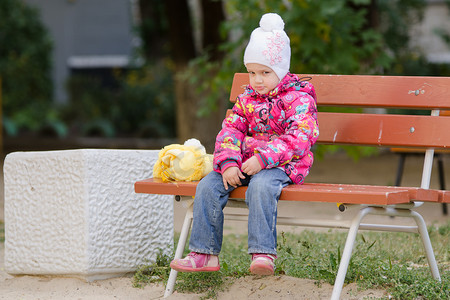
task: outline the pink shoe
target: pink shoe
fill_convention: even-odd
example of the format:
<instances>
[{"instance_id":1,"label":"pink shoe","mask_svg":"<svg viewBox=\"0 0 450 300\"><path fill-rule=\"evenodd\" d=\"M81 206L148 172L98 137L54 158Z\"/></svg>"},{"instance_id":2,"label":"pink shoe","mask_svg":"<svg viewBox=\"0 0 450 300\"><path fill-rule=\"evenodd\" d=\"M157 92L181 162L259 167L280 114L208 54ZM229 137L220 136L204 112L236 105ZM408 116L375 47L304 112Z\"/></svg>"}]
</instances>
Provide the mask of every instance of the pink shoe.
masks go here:
<instances>
[{"instance_id":1,"label":"pink shoe","mask_svg":"<svg viewBox=\"0 0 450 300\"><path fill-rule=\"evenodd\" d=\"M220 266L218 256L214 255L191 252L183 259L175 259L170 263L170 267L175 270L181 272L211 272L220 270Z\"/></svg>"},{"instance_id":2,"label":"pink shoe","mask_svg":"<svg viewBox=\"0 0 450 300\"><path fill-rule=\"evenodd\" d=\"M250 271L252 274L259 275L273 275L275 266L274 261L276 257L275 255L267 254L254 253L253 255L252 253L252 262L250 266Z\"/></svg>"}]
</instances>

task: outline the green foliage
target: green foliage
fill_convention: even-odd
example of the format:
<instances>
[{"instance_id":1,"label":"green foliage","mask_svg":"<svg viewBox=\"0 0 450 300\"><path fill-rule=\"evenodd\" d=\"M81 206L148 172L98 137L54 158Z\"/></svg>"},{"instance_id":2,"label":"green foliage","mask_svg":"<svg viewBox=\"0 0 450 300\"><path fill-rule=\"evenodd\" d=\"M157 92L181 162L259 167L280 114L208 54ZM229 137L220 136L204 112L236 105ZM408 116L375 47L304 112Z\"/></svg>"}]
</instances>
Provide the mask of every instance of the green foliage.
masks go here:
<instances>
[{"instance_id":1,"label":"green foliage","mask_svg":"<svg viewBox=\"0 0 450 300\"><path fill-rule=\"evenodd\" d=\"M182 293L191 292L195 291L195 293L204 294L202 298L207 299L213 299L217 298L218 292L224 290L227 280L227 279L220 270L219 272L203 272L181 273L179 278L177 281L176 287L177 291Z\"/></svg>"},{"instance_id":2,"label":"green foliage","mask_svg":"<svg viewBox=\"0 0 450 300\"><path fill-rule=\"evenodd\" d=\"M0 74L3 84L3 109L5 116L12 120L20 119L21 125L33 127L35 123L43 117L51 104L52 82L50 77L51 67L51 56L52 44L47 31L41 21L37 10L26 5L23 1L15 0L1 0L0 5ZM24 111L25 106L30 110Z\"/></svg>"},{"instance_id":3,"label":"green foliage","mask_svg":"<svg viewBox=\"0 0 450 300\"><path fill-rule=\"evenodd\" d=\"M67 85L70 97L70 103L65 109L64 119L83 135L92 136L103 136L110 137L118 135L136 135L140 137L173 137L175 120L172 75L168 68L163 63L148 65L126 72L115 70L114 77L117 87L104 86L100 78L93 75L77 75L70 78Z\"/></svg>"},{"instance_id":4,"label":"green foliage","mask_svg":"<svg viewBox=\"0 0 450 300\"><path fill-rule=\"evenodd\" d=\"M128 74L125 80L123 90L123 96L120 103L121 115L119 127L128 132L137 131L141 137L157 136L158 137L173 137L175 134L175 108L174 91L173 74L168 66L164 61L146 66Z\"/></svg>"},{"instance_id":5,"label":"green foliage","mask_svg":"<svg viewBox=\"0 0 450 300\"><path fill-rule=\"evenodd\" d=\"M341 151L345 151L346 155L353 159L356 163L361 157L366 157L378 155L380 153L379 148L376 147L364 146L332 145L319 145L315 145L313 148L314 158L320 160L324 158L325 154L331 154L336 153Z\"/></svg>"},{"instance_id":6,"label":"green foliage","mask_svg":"<svg viewBox=\"0 0 450 300\"><path fill-rule=\"evenodd\" d=\"M361 289L379 288L386 290L393 299L449 299L450 295L450 251L448 247L450 240L450 223L436 227L429 227L429 233L441 274L441 282L437 281L432 278L419 236L415 234L366 232L359 234L356 241L346 277L346 283L356 282ZM285 275L301 278L314 279L319 287L323 282L333 284L336 276L347 234L337 231L321 232L306 230L299 234L280 233L278 244L278 258L276 262L276 275ZM250 262L250 257L247 253L247 236L229 235L224 237L223 247L220 255L221 267L220 272L204 273L179 273L175 289L180 292L189 293L203 294L203 298L217 298L218 292L226 289L235 279L246 276L251 276L248 270ZM135 275L135 286L141 287L147 283L158 281L167 282L169 269L169 260L165 259L148 267L142 267ZM141 274L146 273L147 278ZM185 255L189 250L185 249Z\"/></svg>"},{"instance_id":7,"label":"green foliage","mask_svg":"<svg viewBox=\"0 0 450 300\"><path fill-rule=\"evenodd\" d=\"M5 232L4 223L0 221L0 242L4 242L5 240Z\"/></svg>"},{"instance_id":8,"label":"green foliage","mask_svg":"<svg viewBox=\"0 0 450 300\"><path fill-rule=\"evenodd\" d=\"M57 106L52 106L51 103L37 102L31 102L26 105L13 111L5 109L5 114L3 122L3 125L6 130L6 133L10 136L14 136L19 134L23 131L33 131L35 132L40 131L44 134L49 135L56 135L61 138L67 134L67 127L61 120L61 113ZM13 112L10 115L9 112Z\"/></svg>"}]
</instances>

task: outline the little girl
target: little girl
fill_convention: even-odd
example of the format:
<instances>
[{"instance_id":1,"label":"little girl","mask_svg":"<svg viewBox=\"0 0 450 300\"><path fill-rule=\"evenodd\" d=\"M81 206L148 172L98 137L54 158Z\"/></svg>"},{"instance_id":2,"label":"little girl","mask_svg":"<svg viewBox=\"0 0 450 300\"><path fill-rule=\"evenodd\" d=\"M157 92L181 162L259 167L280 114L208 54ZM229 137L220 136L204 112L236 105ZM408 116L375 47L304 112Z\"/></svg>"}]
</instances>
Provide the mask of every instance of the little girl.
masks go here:
<instances>
[{"instance_id":1,"label":"little girl","mask_svg":"<svg viewBox=\"0 0 450 300\"><path fill-rule=\"evenodd\" d=\"M290 41L284 30L284 22L280 16L273 13L262 15L259 27L253 31L244 54L244 64L249 74L249 83L243 94L239 95L230 115L223 121L222 128L216 139L214 157L214 170L201 180L197 187L194 203L193 225L189 245L191 252L183 259L174 259L170 265L172 269L183 272L204 271L218 271L220 267L218 257L221 250L223 233L223 210L228 200L229 192L241 185L248 185L245 201L249 209L248 224L248 253L252 255L250 270L254 275L274 275L274 262L277 252L277 203L283 187L291 183L302 184L313 162L312 148L319 134L317 118L316 97L312 84L300 80L296 75L289 73L290 59Z\"/></svg>"}]
</instances>

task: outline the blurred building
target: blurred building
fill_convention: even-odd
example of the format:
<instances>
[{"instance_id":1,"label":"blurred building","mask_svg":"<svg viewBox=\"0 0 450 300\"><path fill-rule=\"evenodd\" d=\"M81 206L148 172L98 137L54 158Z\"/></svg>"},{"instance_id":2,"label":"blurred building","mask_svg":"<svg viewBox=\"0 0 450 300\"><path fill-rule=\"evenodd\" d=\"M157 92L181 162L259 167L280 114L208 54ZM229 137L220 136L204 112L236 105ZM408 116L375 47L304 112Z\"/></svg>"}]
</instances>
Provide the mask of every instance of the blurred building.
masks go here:
<instances>
[{"instance_id":1,"label":"blurred building","mask_svg":"<svg viewBox=\"0 0 450 300\"><path fill-rule=\"evenodd\" d=\"M441 63L450 64L450 45L445 42L437 33L439 31L446 33L450 38L450 13L449 6L445 0L427 0L428 4L424 14L424 18L422 22L411 29L411 40L412 46L418 47L425 55L430 62L435 63Z\"/></svg>"},{"instance_id":2,"label":"blurred building","mask_svg":"<svg viewBox=\"0 0 450 300\"><path fill-rule=\"evenodd\" d=\"M80 72L91 72L104 73L113 68L125 68L130 65L134 52L135 47L139 44L139 40L134 36L134 7L137 0L24 0L27 4L39 8L43 22L48 29L53 40L53 63L54 99L58 102L66 102L68 97L65 88L66 82L70 74Z\"/></svg>"}]
</instances>

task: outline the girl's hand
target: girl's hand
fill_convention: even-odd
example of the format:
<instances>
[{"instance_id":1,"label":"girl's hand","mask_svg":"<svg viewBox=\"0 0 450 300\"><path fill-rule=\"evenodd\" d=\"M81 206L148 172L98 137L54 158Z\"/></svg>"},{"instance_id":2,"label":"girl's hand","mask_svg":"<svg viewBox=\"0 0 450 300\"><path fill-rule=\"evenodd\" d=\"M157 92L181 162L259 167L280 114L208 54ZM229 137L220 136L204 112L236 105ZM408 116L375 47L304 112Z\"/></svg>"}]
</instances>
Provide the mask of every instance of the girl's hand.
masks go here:
<instances>
[{"instance_id":1,"label":"girl's hand","mask_svg":"<svg viewBox=\"0 0 450 300\"><path fill-rule=\"evenodd\" d=\"M258 173L258 172L262 170L262 167L259 162L255 155L253 156L244 163L243 163L242 167L242 171L248 175L254 175Z\"/></svg>"},{"instance_id":2,"label":"girl's hand","mask_svg":"<svg viewBox=\"0 0 450 300\"><path fill-rule=\"evenodd\" d=\"M230 185L236 188L237 186L241 185L241 178L244 179L245 177L241 172L238 167L229 167L222 173L223 183L226 190L228 190L228 185Z\"/></svg>"}]
</instances>

